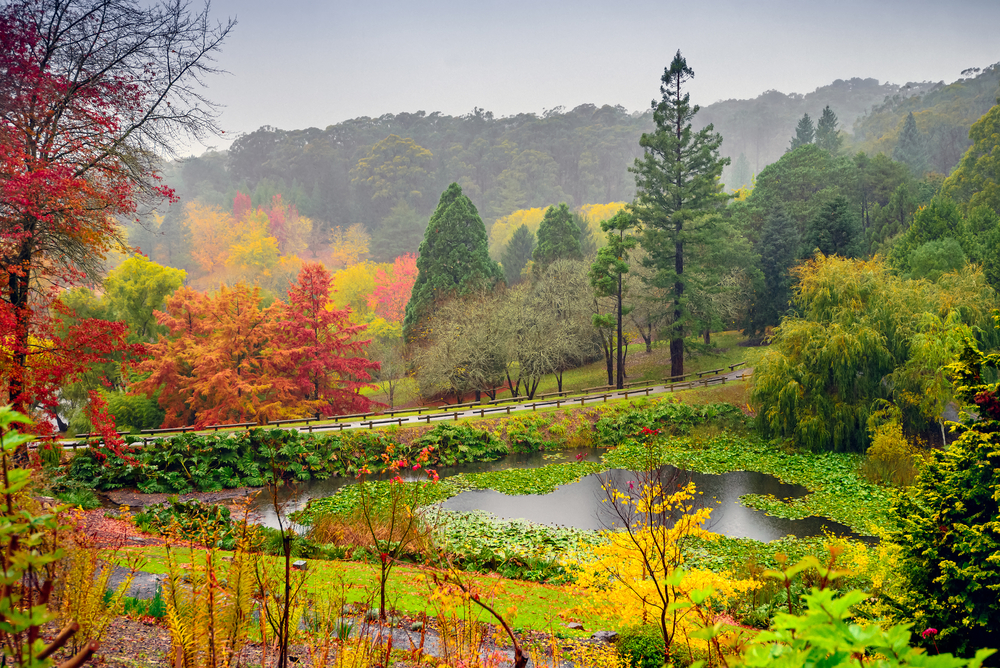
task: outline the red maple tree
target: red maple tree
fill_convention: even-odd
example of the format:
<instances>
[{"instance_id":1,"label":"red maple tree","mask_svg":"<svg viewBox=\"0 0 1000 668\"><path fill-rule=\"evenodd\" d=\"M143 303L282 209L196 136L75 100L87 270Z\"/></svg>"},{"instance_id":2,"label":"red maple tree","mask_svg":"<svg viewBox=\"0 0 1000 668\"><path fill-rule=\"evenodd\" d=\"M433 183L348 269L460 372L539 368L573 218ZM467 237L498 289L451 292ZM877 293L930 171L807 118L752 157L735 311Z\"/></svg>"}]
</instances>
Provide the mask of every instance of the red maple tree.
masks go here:
<instances>
[{"instance_id":1,"label":"red maple tree","mask_svg":"<svg viewBox=\"0 0 1000 668\"><path fill-rule=\"evenodd\" d=\"M124 342L119 326L91 321L78 323L60 334L53 318L54 294L61 287L99 280L108 251L124 247L116 217L133 214L141 203L173 195L155 175L159 157L178 133L197 137L216 131L211 105L199 94L199 76L211 71L210 60L233 23L212 28L205 13L191 16L183 3L140 3L136 0L15 0L0 7L0 348L5 361L0 372L0 401L10 401L19 412L54 408L57 386L80 371L82 365Z\"/></svg>"},{"instance_id":2,"label":"red maple tree","mask_svg":"<svg viewBox=\"0 0 1000 668\"><path fill-rule=\"evenodd\" d=\"M402 323L405 315L405 307L410 298L413 286L417 277L416 254L405 254L396 258L390 272L378 268L375 277L375 288L369 299L369 307L379 316L390 322Z\"/></svg>"}]
</instances>

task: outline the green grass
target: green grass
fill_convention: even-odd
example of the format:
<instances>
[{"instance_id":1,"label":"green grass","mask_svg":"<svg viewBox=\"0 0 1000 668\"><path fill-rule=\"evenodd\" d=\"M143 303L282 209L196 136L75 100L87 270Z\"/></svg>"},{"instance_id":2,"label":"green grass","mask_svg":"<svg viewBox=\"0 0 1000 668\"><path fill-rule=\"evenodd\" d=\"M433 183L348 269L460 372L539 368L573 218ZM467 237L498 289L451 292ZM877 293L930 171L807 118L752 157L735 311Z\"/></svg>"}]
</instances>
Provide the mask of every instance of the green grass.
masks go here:
<instances>
[{"instance_id":1,"label":"green grass","mask_svg":"<svg viewBox=\"0 0 1000 668\"><path fill-rule=\"evenodd\" d=\"M479 591L482 599L502 611L514 605L517 609L516 617L508 620L512 626L544 631L560 631L571 637L588 637L592 631L602 628L614 628L613 622L593 612L580 592L571 587L553 586L472 573L461 573L461 580ZM378 567L361 563L308 560L306 590L310 595L333 597L345 594L347 603L363 603L369 606L377 595ZM394 608L405 614L417 616L424 612L433 617L435 610L429 600L433 587L432 574L443 575L442 571L399 565L392 570L387 589L387 599ZM144 571L160 574L167 574L165 548L159 547L128 548L130 554L138 553L145 557ZM203 564L204 551L182 548L180 562ZM588 631L571 631L562 626L567 619L579 620ZM284 562L279 557L264 556L264 560L274 566ZM124 553L118 560L124 562Z\"/></svg>"}]
</instances>

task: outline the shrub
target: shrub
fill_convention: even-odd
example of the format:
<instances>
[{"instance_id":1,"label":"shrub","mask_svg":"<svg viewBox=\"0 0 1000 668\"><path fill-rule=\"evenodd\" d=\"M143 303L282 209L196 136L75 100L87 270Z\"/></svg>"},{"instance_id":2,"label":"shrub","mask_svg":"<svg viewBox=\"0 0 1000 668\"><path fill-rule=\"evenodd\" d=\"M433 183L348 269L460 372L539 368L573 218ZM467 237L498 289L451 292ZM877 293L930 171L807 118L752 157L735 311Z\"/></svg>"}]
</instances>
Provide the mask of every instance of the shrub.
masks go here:
<instances>
[{"instance_id":1,"label":"shrub","mask_svg":"<svg viewBox=\"0 0 1000 668\"><path fill-rule=\"evenodd\" d=\"M1000 426L1000 383L982 384L984 367L1000 367L1000 354L982 355L969 340L959 361L948 368L957 380L957 393L966 403L976 404L978 419L967 419L963 434L944 451L933 451L910 491L898 494L892 508L896 523L891 538L901 546L900 573L905 584L898 602L903 620L912 622L918 631L932 627L940 631L934 640L942 650L967 654L978 648L1000 646L1000 559L1000 535L995 528L1000 525L1000 450L996 441Z\"/></svg>"},{"instance_id":2,"label":"shrub","mask_svg":"<svg viewBox=\"0 0 1000 668\"><path fill-rule=\"evenodd\" d=\"M617 642L618 652L623 661L631 668L662 668L664 664L664 641L659 629L653 625L639 625L627 628L620 634Z\"/></svg>"}]
</instances>

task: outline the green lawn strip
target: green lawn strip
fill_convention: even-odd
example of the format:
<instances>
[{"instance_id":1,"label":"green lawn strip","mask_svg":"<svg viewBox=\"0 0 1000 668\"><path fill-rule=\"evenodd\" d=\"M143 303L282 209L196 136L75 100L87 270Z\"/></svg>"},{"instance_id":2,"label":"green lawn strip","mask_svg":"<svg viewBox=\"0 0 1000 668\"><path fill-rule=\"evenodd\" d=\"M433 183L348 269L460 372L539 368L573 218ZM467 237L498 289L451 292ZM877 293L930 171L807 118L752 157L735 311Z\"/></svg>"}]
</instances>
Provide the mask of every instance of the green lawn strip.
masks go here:
<instances>
[{"instance_id":1,"label":"green lawn strip","mask_svg":"<svg viewBox=\"0 0 1000 668\"><path fill-rule=\"evenodd\" d=\"M772 515L792 519L815 515L841 522L861 534L874 536L874 529L885 525L891 496L890 492L867 481L858 474L861 456L847 453L787 453L756 437L726 433L703 441L688 438L666 439L662 448L662 462L681 468L706 473L748 470L772 475L787 483L803 485L811 491L803 498L789 500L776 499L772 496L744 495L741 499L747 506L762 510ZM605 459L611 467L628 468L641 459L639 445L629 445L607 453Z\"/></svg>"},{"instance_id":2,"label":"green lawn strip","mask_svg":"<svg viewBox=\"0 0 1000 668\"><path fill-rule=\"evenodd\" d=\"M517 615L508 621L512 626L539 631L564 633L568 637L588 637L594 630L614 628L613 623L590 610L585 593L576 587L546 585L473 573L461 573L462 580L480 592L484 601L493 601L501 613L512 605L517 607ZM341 594L341 582L346 588L347 603L371 603L377 596L378 566L354 562L307 560L306 592L314 596L335 596ZM387 587L387 599L394 608L408 615L417 616L424 612L433 617L435 610L429 599L433 590L432 573L442 573L432 569L399 565L393 568ZM165 548L159 547L128 548L130 553L139 552L147 559L141 570L159 574L166 574ZM181 563L204 563L204 550L175 548ZM569 619L580 621L588 631L571 631L562 625ZM264 560L276 569L283 561L279 557L264 556ZM125 565L126 554L122 553L118 557L120 565ZM481 615L482 621L493 621Z\"/></svg>"}]
</instances>

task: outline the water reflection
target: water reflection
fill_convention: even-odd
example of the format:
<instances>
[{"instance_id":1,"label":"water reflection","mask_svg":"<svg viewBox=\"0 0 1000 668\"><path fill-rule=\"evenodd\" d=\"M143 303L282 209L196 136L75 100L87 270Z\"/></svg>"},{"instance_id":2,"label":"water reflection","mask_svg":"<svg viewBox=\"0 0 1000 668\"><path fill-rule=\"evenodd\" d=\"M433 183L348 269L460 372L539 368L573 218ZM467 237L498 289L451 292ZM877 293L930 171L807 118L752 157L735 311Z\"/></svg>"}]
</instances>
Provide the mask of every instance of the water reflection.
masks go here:
<instances>
[{"instance_id":1,"label":"water reflection","mask_svg":"<svg viewBox=\"0 0 1000 668\"><path fill-rule=\"evenodd\" d=\"M840 536L859 537L848 527L837 522L817 517L792 520L769 516L761 511L748 508L739 501L740 496L746 494L770 494L780 499L800 497L809 491L802 486L786 484L772 476L755 472L741 471L717 475L680 471L672 467L663 467L664 479L674 479L679 483L694 482L702 503L712 508L711 519L706 528L729 537L769 541L786 536L805 537L819 536L829 533ZM445 501L442 506L446 510L461 511L483 510L505 519L525 519L536 523L593 530L620 527L622 522L609 506L600 502L605 496L598 476L590 475L575 483L566 485L549 494L508 496L492 490L474 490L465 492ZM610 473L620 490L626 488L630 480L638 482L631 472L616 469Z\"/></svg>"},{"instance_id":2,"label":"water reflection","mask_svg":"<svg viewBox=\"0 0 1000 668\"><path fill-rule=\"evenodd\" d=\"M786 536L805 537L820 536L828 533L839 536L861 538L848 527L835 521L817 517L792 520L768 516L764 512L746 507L738 500L744 494L772 495L779 499L802 497L809 491L804 486L785 484L773 476L755 472L739 471L716 475L684 471L664 466L661 473L664 480L671 479L680 484L693 481L703 503L713 508L708 529L730 537L769 541ZM450 498L441 505L444 509L456 511L482 510L506 519L525 519L536 523L592 530L614 527L618 518L601 500L604 496L598 476L590 475L575 483L562 486L550 494L509 496L492 490L471 490ZM511 455L500 460L437 469L441 478L469 472L501 471L511 468L532 468L565 461L600 461L602 452L590 449L560 451L554 454ZM354 484L354 479L333 478L286 486L279 490L278 500L284 522L288 514L305 507L310 499L330 496L346 485ZM251 509L259 522L267 526L277 527L277 516L270 494L265 490L255 499ZM637 478L630 471L617 470L608 472L622 489Z\"/></svg>"}]
</instances>

